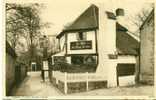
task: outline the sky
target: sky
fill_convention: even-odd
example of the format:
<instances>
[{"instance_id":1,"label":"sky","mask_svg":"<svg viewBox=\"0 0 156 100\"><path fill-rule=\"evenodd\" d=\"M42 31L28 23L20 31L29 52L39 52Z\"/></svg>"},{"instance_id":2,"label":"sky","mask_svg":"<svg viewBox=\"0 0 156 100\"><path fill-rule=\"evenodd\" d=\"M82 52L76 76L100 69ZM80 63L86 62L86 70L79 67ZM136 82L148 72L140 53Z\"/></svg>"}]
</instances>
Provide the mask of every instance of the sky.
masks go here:
<instances>
[{"instance_id":1,"label":"sky","mask_svg":"<svg viewBox=\"0 0 156 100\"><path fill-rule=\"evenodd\" d=\"M41 11L41 20L44 22L52 23L50 24L50 28L46 28L42 30L43 34L48 35L52 35L59 34L63 28L63 26L67 24L67 23L71 23L73 21L81 14L92 4L96 4L101 3L105 5L105 6L108 10L109 11L115 8L119 8L119 7L124 9L125 10L125 14L124 18L129 20L128 17L129 16L133 16L138 13L144 8L148 8L149 7L147 3L143 2L131 2L126 0L121 2L119 1L121 0L109 0L109 2L105 0L106 1L95 0L97 1L87 0L83 0L77 1L73 0L73 1L68 0L65 2L57 0L58 1L52 2L44 3L44 6L42 10ZM130 25L126 27L133 32L136 30L136 26L135 28L134 25ZM128 23L128 21L125 22Z\"/></svg>"}]
</instances>

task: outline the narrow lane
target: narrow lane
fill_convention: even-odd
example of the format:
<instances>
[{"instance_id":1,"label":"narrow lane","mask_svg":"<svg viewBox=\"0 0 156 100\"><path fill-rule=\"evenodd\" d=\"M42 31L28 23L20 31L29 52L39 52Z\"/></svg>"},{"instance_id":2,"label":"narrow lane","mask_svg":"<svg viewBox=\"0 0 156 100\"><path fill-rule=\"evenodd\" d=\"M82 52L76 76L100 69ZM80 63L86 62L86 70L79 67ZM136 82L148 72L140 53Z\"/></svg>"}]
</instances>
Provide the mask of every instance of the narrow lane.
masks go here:
<instances>
[{"instance_id":1,"label":"narrow lane","mask_svg":"<svg viewBox=\"0 0 156 100\"><path fill-rule=\"evenodd\" d=\"M17 89L16 88L12 96L24 96L41 97L48 97L65 96L148 96L152 97L154 92L154 86L146 85L135 86L127 87L123 87L109 88L105 88L101 89L93 90L86 92L74 93L66 95L65 95L61 92L55 87L47 80L48 81L43 82L41 76L41 72L29 72L27 77L26 78Z\"/></svg>"},{"instance_id":2,"label":"narrow lane","mask_svg":"<svg viewBox=\"0 0 156 100\"><path fill-rule=\"evenodd\" d=\"M37 72L28 72L28 76L26 78L16 90L14 91L13 95L16 96L27 96L42 97L55 96L59 96L63 95L60 91L51 84L48 80L44 82L43 81L41 77L41 72L39 71Z\"/></svg>"}]
</instances>

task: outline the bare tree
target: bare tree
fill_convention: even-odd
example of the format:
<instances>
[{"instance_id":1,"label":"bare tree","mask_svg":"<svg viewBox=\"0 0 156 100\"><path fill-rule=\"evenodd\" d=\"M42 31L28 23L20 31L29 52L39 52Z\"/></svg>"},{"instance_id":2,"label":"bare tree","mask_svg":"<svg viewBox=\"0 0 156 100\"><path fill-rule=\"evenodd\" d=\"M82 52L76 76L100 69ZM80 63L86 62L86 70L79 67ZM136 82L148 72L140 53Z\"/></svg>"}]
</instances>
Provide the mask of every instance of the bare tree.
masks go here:
<instances>
[{"instance_id":1,"label":"bare tree","mask_svg":"<svg viewBox=\"0 0 156 100\"><path fill-rule=\"evenodd\" d=\"M129 18L133 25L134 25L139 29L143 23L149 15L152 9L154 9L154 5L152 2L151 4L147 4L149 5L145 8L141 8L143 9L138 13L132 16L129 16Z\"/></svg>"},{"instance_id":2,"label":"bare tree","mask_svg":"<svg viewBox=\"0 0 156 100\"><path fill-rule=\"evenodd\" d=\"M34 59L38 58L37 51L38 44L39 38L41 34L41 29L49 26L49 23L42 23L39 14L40 16L40 11L43 5L37 4L16 4L10 3L12 4L6 4L6 34L7 40L9 40L11 42L12 46L15 50L16 52L17 45L22 45L20 46L26 45L27 49L27 51L25 53L21 54L26 59L24 60L29 60L29 63ZM21 40L19 39L24 38L25 40L25 42L23 44Z\"/></svg>"},{"instance_id":3,"label":"bare tree","mask_svg":"<svg viewBox=\"0 0 156 100\"><path fill-rule=\"evenodd\" d=\"M39 14L40 14L40 11L43 5L39 4L41 5L34 3L36 4L6 4L6 32L8 37L10 38L12 37L13 39L17 41L18 40L18 36L23 37L27 40L27 45L30 46L32 44L38 43L35 41L39 39L38 38L41 34L40 29L44 27L48 27L49 23L43 23L41 22ZM12 36L15 35L14 37ZM16 39L14 38L17 37Z\"/></svg>"}]
</instances>

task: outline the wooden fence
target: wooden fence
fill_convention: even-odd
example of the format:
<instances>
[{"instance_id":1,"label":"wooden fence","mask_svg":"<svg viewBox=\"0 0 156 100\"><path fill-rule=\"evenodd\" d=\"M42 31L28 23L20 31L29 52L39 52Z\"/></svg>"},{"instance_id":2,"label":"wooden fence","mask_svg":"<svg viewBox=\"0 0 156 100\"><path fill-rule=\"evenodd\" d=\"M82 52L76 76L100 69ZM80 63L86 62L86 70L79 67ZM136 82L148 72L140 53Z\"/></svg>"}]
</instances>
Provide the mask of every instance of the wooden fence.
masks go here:
<instances>
[{"instance_id":1,"label":"wooden fence","mask_svg":"<svg viewBox=\"0 0 156 100\"><path fill-rule=\"evenodd\" d=\"M71 73L56 71L52 71L52 78L53 76L56 80L56 84L58 84L58 81L60 81L64 83L64 93L67 94L67 88L68 90L67 83L80 82L85 82L86 84L86 89L88 92L88 83L91 81L95 81L93 82L100 81L106 81L106 79L100 75L96 73L87 73L89 72L83 73Z\"/></svg>"}]
</instances>

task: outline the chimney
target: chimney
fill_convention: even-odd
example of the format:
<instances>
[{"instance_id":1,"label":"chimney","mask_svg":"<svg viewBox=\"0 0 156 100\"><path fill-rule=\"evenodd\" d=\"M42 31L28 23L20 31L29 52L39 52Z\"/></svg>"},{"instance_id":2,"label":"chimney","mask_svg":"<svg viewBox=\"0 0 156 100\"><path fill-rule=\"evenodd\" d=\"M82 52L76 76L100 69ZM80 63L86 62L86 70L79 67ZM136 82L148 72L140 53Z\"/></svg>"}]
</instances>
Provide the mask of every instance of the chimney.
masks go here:
<instances>
[{"instance_id":1,"label":"chimney","mask_svg":"<svg viewBox=\"0 0 156 100\"><path fill-rule=\"evenodd\" d=\"M107 10L107 9L104 4L99 4L99 19L98 17L99 21L99 30L96 32L98 32L97 36L98 40L97 38L98 45L98 49L99 57L98 55L99 62L97 70L97 74L98 73L102 75L104 79L108 79L108 70L106 69L112 68L112 66L113 64L113 68L114 66L112 60L109 59L109 54L114 54L114 53L116 50L116 23L115 14L114 16L112 12L111 11L108 15ZM115 79L117 78L112 78ZM111 63L112 65L110 65ZM104 73L106 74L103 74Z\"/></svg>"},{"instance_id":2,"label":"chimney","mask_svg":"<svg viewBox=\"0 0 156 100\"><path fill-rule=\"evenodd\" d=\"M116 23L115 14L113 14L113 12L107 10L107 7L106 9L104 4L101 4L99 7L99 31L97 32L99 32L98 36L99 34L98 38L99 37L98 41L101 41L97 44L99 44L99 49L100 53L101 51L105 53L107 57L107 54L113 54L114 52L115 50L116 52ZM105 39L102 38L105 37Z\"/></svg>"},{"instance_id":3,"label":"chimney","mask_svg":"<svg viewBox=\"0 0 156 100\"><path fill-rule=\"evenodd\" d=\"M116 9L116 16L117 22L122 23L123 23L124 18L123 18L125 14L124 11L125 10L121 8L117 8L119 9Z\"/></svg>"}]
</instances>

